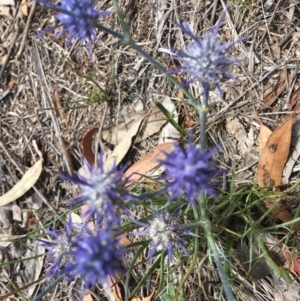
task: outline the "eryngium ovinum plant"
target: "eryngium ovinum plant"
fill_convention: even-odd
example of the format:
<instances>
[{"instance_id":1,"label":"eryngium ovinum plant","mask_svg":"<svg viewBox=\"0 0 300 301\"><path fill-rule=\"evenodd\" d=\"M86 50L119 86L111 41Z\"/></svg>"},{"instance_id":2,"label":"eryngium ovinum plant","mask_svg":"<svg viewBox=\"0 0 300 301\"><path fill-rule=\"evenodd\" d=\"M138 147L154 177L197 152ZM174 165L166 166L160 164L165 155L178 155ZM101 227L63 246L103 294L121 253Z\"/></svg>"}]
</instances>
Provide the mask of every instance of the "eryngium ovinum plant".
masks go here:
<instances>
[{"instance_id":1,"label":"eryngium ovinum plant","mask_svg":"<svg viewBox=\"0 0 300 301\"><path fill-rule=\"evenodd\" d=\"M83 157L86 175L77 174L73 176L61 172L61 179L77 184L81 188L82 194L70 200L71 210L77 205L87 205L88 209L84 217L85 224L74 224L70 215L63 230L45 229L45 231L52 240L42 239L41 244L47 248L47 277L59 277L70 281L75 278L81 278L85 290L100 284L107 287L109 277L122 276L125 280L125 301L129 300L129 279L131 270L139 256L135 256L128 270L122 268L122 256L126 251L119 238L123 233L128 234L129 229L136 238L135 247L140 246L137 255L147 249L148 262L156 267L160 265L173 265L175 257L188 266L187 272L184 277L185 281L195 268L199 252L199 240L201 228L207 240L208 246L222 281L224 291L228 300L234 300L228 279L226 277L221 260L224 256L216 246L215 240L207 213L207 202L217 198L218 193L211 185L211 179L225 172L213 164L211 158L218 149L206 150L205 135L207 114L214 104L209 101L209 88L216 88L222 94L220 85L222 80L231 78L228 68L239 61L228 57L228 51L236 42L229 43L218 40L218 33L224 13L220 17L215 26L201 37L196 36L185 21L175 25L190 39L184 50L172 48L167 50L178 63L178 67L171 70L165 69L133 41L118 4L118 0L113 0L114 11L99 11L94 0L61 0L59 5L43 0L37 0L42 6L56 11L57 25L42 32L44 33L61 27L55 37L66 35L66 47L74 40L79 40L92 53L93 40L96 39L96 30L102 30L118 38L121 44L131 47L169 78L170 82L185 94L187 104L193 106L199 114L200 124L200 143L194 144L191 134L187 135L185 142L174 143L174 152L166 155L165 159L159 162L167 169L159 180L163 185L159 191L154 191L147 195L134 195L127 190L126 186L128 179L124 178L124 170L114 165L109 171L104 168L103 156L101 154L97 166L90 166ZM124 32L123 34L101 25L101 18L116 12ZM200 82L203 88L203 94L200 100L195 99L188 91L189 83ZM146 207L147 215L139 219L132 215L130 208L138 205ZM179 73L186 77L185 84L180 84L171 73ZM124 214L128 216L125 227L121 218ZM182 288L184 280L178 288L177 293ZM91 220L95 226L91 229ZM194 223L187 224L190 219Z\"/></svg>"}]
</instances>

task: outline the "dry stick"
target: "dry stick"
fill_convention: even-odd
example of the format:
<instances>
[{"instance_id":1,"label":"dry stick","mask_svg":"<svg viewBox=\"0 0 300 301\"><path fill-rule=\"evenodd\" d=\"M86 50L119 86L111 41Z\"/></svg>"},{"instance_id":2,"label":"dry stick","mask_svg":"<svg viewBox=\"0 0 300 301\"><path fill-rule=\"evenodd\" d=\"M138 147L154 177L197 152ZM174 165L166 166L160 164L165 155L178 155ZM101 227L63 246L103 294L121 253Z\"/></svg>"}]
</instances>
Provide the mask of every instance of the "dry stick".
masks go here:
<instances>
[{"instance_id":1,"label":"dry stick","mask_svg":"<svg viewBox=\"0 0 300 301\"><path fill-rule=\"evenodd\" d=\"M219 111L216 115L213 120L209 121L208 124L209 125L217 121L218 118L223 114L231 107L235 104L240 101L241 98L245 96L248 92L257 86L267 78L274 72L278 69L281 69L285 67L286 66L291 69L297 67L294 65L291 67L288 66L288 62L280 65L276 66L273 68L263 76L255 83L249 88L247 89L234 100L224 108ZM298 60L291 60L294 61L300 61ZM248 103L248 100L245 102ZM245 103L241 104L244 105ZM241 106L236 106L239 107Z\"/></svg>"},{"instance_id":2,"label":"dry stick","mask_svg":"<svg viewBox=\"0 0 300 301\"><path fill-rule=\"evenodd\" d=\"M276 14L277 9L279 5L281 2L281 0L279 0L278 2L277 0L276 6L271 17L271 20L270 20L268 25L266 21L266 25L267 29L264 33L260 40L257 44L256 47L258 47L258 46L265 38L267 33L268 33L270 37L269 28L268 26L271 25L271 24L273 21ZM263 12L265 16L265 12L263 8Z\"/></svg>"},{"instance_id":3,"label":"dry stick","mask_svg":"<svg viewBox=\"0 0 300 301\"><path fill-rule=\"evenodd\" d=\"M0 71L0 79L1 79L4 72L9 61L13 48L14 47L16 42L19 35L19 33L16 33L16 34L14 38L13 42L8 51L7 56L4 63L3 63L2 67Z\"/></svg>"},{"instance_id":4,"label":"dry stick","mask_svg":"<svg viewBox=\"0 0 300 301\"><path fill-rule=\"evenodd\" d=\"M10 154L6 148L2 143L0 140L0 146L4 152L11 162L12 162L22 175L24 175L24 173L23 171L13 158L10 155ZM35 185L32 187L39 196L43 201L49 208L49 209L55 213L57 213L57 212L54 207L50 204L42 193L37 189Z\"/></svg>"},{"instance_id":5,"label":"dry stick","mask_svg":"<svg viewBox=\"0 0 300 301\"><path fill-rule=\"evenodd\" d=\"M278 45L280 48L284 46L289 40L292 36L295 31L296 31L296 27L299 27L300 25L300 21L299 21L295 24L295 28L293 29L285 35L285 36L278 44Z\"/></svg>"},{"instance_id":6,"label":"dry stick","mask_svg":"<svg viewBox=\"0 0 300 301\"><path fill-rule=\"evenodd\" d=\"M298 77L297 77L300 65L298 64L293 74L292 75L292 79L290 87L287 84L286 87L287 87L289 91L288 90L288 94L286 98L287 100L285 106L288 106L291 102L291 95L294 88L294 86Z\"/></svg>"},{"instance_id":7,"label":"dry stick","mask_svg":"<svg viewBox=\"0 0 300 301\"><path fill-rule=\"evenodd\" d=\"M1 295L0 297L0 301L2 300L6 300L8 298L13 295L15 295L20 292L31 287L32 286L38 284L43 280L46 278L44 277L42 277L28 284L24 285L24 286L13 291L5 295Z\"/></svg>"},{"instance_id":8,"label":"dry stick","mask_svg":"<svg viewBox=\"0 0 300 301\"><path fill-rule=\"evenodd\" d=\"M74 173L74 169L72 164L72 160L70 160L71 157L66 147L66 144L61 136L60 129L56 118L54 113L52 112L56 109L53 106L52 102L50 101L51 97L51 95L48 88L45 76L42 66L40 57L35 39L32 40L33 48L33 54L32 58L36 60L36 65L37 73L41 81L41 88L43 92L46 105L47 108L52 108L46 112L49 113L54 127L55 134L58 140L62 150L64 160L69 174L73 175Z\"/></svg>"},{"instance_id":9,"label":"dry stick","mask_svg":"<svg viewBox=\"0 0 300 301\"><path fill-rule=\"evenodd\" d=\"M213 24L214 24L215 14L216 16L216 10L218 2L218 0L214 0L213 6L211 14L210 23Z\"/></svg>"},{"instance_id":10,"label":"dry stick","mask_svg":"<svg viewBox=\"0 0 300 301\"><path fill-rule=\"evenodd\" d=\"M37 2L38 1L34 0L28 17L25 29L23 32L23 36L21 44L15 58L17 60L19 59L24 49L28 34L31 24L35 11L37 3Z\"/></svg>"},{"instance_id":11,"label":"dry stick","mask_svg":"<svg viewBox=\"0 0 300 301\"><path fill-rule=\"evenodd\" d=\"M105 121L108 109L108 102L105 102L105 106L104 111L102 118L97 134L95 138L95 159L94 166L97 167L98 162L98 158L99 142L101 143L102 142L101 137L102 129L103 131L104 121ZM103 150L104 152L104 149Z\"/></svg>"}]
</instances>

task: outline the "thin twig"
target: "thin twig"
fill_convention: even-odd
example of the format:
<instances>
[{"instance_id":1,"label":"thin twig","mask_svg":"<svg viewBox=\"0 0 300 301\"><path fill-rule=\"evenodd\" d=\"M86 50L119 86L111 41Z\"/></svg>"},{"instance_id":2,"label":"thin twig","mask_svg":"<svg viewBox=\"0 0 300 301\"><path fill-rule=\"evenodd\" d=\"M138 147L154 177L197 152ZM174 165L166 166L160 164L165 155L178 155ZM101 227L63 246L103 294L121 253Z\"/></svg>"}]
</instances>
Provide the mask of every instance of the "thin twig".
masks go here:
<instances>
[{"instance_id":1,"label":"thin twig","mask_svg":"<svg viewBox=\"0 0 300 301\"><path fill-rule=\"evenodd\" d=\"M19 33L16 33L12 43L9 49L5 60L0 71L0 79L1 79L4 72L10 59L11 54L16 42L19 35Z\"/></svg>"},{"instance_id":2,"label":"thin twig","mask_svg":"<svg viewBox=\"0 0 300 301\"><path fill-rule=\"evenodd\" d=\"M25 29L22 33L23 36L21 44L15 58L17 60L19 59L25 47L26 39L27 41L28 34L31 24L36 8L37 4L38 3L34 0L28 17Z\"/></svg>"},{"instance_id":3,"label":"thin twig","mask_svg":"<svg viewBox=\"0 0 300 301\"><path fill-rule=\"evenodd\" d=\"M291 95L295 84L298 77L297 74L298 76L299 68L300 67L298 64L292 76L292 79L289 87L288 85L286 86L288 89L288 94L286 98L287 100L285 106L286 108L291 102Z\"/></svg>"},{"instance_id":4,"label":"thin twig","mask_svg":"<svg viewBox=\"0 0 300 301\"><path fill-rule=\"evenodd\" d=\"M61 147L64 151L62 151L63 155L63 158L67 168L68 173L70 174L74 174L74 169L70 163L70 155L67 150L66 145L66 144L61 136L59 124L58 123L54 113L52 112L56 109L53 106L52 102L50 101L51 97L51 95L47 86L47 83L43 69L40 57L35 39L32 40L33 46L33 57L36 61L36 65L37 73L41 81L41 88L43 92L46 105L47 108L53 108L49 110L46 111L49 113L54 129L56 137L58 140Z\"/></svg>"},{"instance_id":5,"label":"thin twig","mask_svg":"<svg viewBox=\"0 0 300 301\"><path fill-rule=\"evenodd\" d=\"M265 38L268 32L270 38L270 36L271 36L269 31L269 27L273 21L276 15L276 12L278 7L281 2L281 0L279 0L278 2L277 0L276 6L273 12L270 20L268 24L266 21L266 26L267 30L266 30L261 38L257 44L256 42L256 47L257 49L258 45L260 45ZM263 5L262 4L263 14L264 12L264 16L265 18L265 13Z\"/></svg>"},{"instance_id":6,"label":"thin twig","mask_svg":"<svg viewBox=\"0 0 300 301\"><path fill-rule=\"evenodd\" d=\"M300 21L299 21L295 24L295 28L290 31L286 34L284 38L278 43L278 45L280 48L284 46L290 39L296 30L296 27L299 27L300 25Z\"/></svg>"},{"instance_id":7,"label":"thin twig","mask_svg":"<svg viewBox=\"0 0 300 301\"><path fill-rule=\"evenodd\" d=\"M212 24L214 24L215 14L216 16L216 10L218 2L218 0L215 0L213 4L211 15L210 22Z\"/></svg>"},{"instance_id":8,"label":"thin twig","mask_svg":"<svg viewBox=\"0 0 300 301\"><path fill-rule=\"evenodd\" d=\"M95 138L95 160L94 164L96 168L96 165L97 167L98 161L99 143L101 139L101 134L104 126L104 122L107 114L108 108L108 102L105 102L104 112L103 113L102 118L97 134Z\"/></svg>"},{"instance_id":9,"label":"thin twig","mask_svg":"<svg viewBox=\"0 0 300 301\"><path fill-rule=\"evenodd\" d=\"M15 295L20 292L31 287L32 286L38 284L43 280L46 278L44 277L42 277L28 284L24 285L24 286L13 291L8 293L8 294L0 296L0 301L3 300L5 300L11 296Z\"/></svg>"}]
</instances>

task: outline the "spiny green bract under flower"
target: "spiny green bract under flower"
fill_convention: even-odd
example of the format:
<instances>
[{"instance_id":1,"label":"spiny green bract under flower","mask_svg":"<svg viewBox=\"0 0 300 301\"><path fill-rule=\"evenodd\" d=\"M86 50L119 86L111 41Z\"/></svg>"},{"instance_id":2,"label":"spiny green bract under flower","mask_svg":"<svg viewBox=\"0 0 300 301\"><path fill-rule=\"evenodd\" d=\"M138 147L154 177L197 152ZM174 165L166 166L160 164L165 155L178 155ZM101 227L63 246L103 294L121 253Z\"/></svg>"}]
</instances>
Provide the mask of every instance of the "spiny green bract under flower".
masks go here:
<instances>
[{"instance_id":1,"label":"spiny green bract under flower","mask_svg":"<svg viewBox=\"0 0 300 301\"><path fill-rule=\"evenodd\" d=\"M95 0L60 0L61 5L55 5L45 0L36 0L40 3L46 7L55 10L59 12L56 17L60 23L56 26L47 28L44 32L47 32L56 28L60 27L64 28L54 37L57 38L63 34L67 33L71 34L66 44L67 47L72 40L76 40L77 39L83 42L87 41L88 43L89 52L91 53L92 49L92 41L96 38L95 25L99 18L106 16L111 13L107 11L99 12L95 7Z\"/></svg>"},{"instance_id":2,"label":"spiny green bract under flower","mask_svg":"<svg viewBox=\"0 0 300 301\"><path fill-rule=\"evenodd\" d=\"M136 199L133 195L129 194L125 186L128 180L123 177L125 167L119 170L114 164L110 170L106 171L104 169L103 155L99 155L99 167L95 168L90 165L85 159L83 159L85 168L87 172L87 177L78 173L74 176L69 175L65 173L60 173L61 178L79 185L83 193L82 195L69 200L69 202L75 205L81 205L86 204L88 205L87 218L97 218L98 222L105 218L105 221L109 223L120 224L120 215L122 211L127 212L124 201Z\"/></svg>"},{"instance_id":3,"label":"spiny green bract under flower","mask_svg":"<svg viewBox=\"0 0 300 301\"><path fill-rule=\"evenodd\" d=\"M193 144L191 137L186 148L183 144L184 143L174 144L174 151L170 154L166 154L166 158L163 160L158 160L162 165L166 167L167 171L166 175L162 176L162 179L169 181L163 191L169 192L169 201L177 197L183 197L186 193L187 202L191 205L195 205L200 192L203 191L211 196L215 196L216 194L215 190L210 186L210 181L213 177L224 173L224 170L217 169L211 162L211 156L215 153L216 149L207 152L202 150Z\"/></svg>"},{"instance_id":4,"label":"spiny green bract under flower","mask_svg":"<svg viewBox=\"0 0 300 301\"><path fill-rule=\"evenodd\" d=\"M133 234L137 235L141 235L150 237L151 241L150 246L150 251L148 257L149 261L151 260L155 252L160 250L167 251L168 259L171 263L173 254L173 249L177 247L179 248L188 256L189 254L183 244L184 240L180 235L188 235L197 236L189 230L182 230L177 223L181 212L181 208L178 208L173 214L168 211L163 211L160 213L153 207L152 207L154 218L153 220L149 220L147 224L137 221L132 221L140 226L145 227L145 230L143 231L134 230Z\"/></svg>"},{"instance_id":5,"label":"spiny green bract under flower","mask_svg":"<svg viewBox=\"0 0 300 301\"><path fill-rule=\"evenodd\" d=\"M74 257L74 261L73 265L68 267L68 271L74 276L79 275L83 278L85 287L87 289L90 285L94 287L99 280L104 285L108 285L108 276L114 277L116 272L120 270L120 263L122 259L124 251L121 247L118 238L113 237L109 228L105 227L97 231L95 235L93 232L90 236L85 236L82 240L77 242L76 246L73 250L72 255Z\"/></svg>"},{"instance_id":6,"label":"spiny green bract under flower","mask_svg":"<svg viewBox=\"0 0 300 301\"><path fill-rule=\"evenodd\" d=\"M61 233L53 229L45 229L45 232L50 235L53 239L53 241L40 240L40 245L48 249L46 255L48 260L47 261L51 266L46 275L48 277L55 277L57 274L67 276L68 266L73 264L74 257L71 256L72 252L75 247L75 244L83 238L84 233L81 227L77 227L72 221L71 214L67 223L65 224L64 229Z\"/></svg>"},{"instance_id":7,"label":"spiny green bract under flower","mask_svg":"<svg viewBox=\"0 0 300 301\"><path fill-rule=\"evenodd\" d=\"M208 32L204 34L202 38L196 37L186 22L182 22L182 25L178 25L184 33L186 33L192 40L187 46L185 51L174 49L175 56L173 57L180 62L181 66L170 72L187 74L189 76L189 80L182 85L185 86L191 83L199 80L202 83L204 90L208 90L208 85L211 84L215 86L222 96L220 85L220 80L232 77L228 71L228 67L239 62L238 60L228 58L228 51L232 46L241 40L231 43L226 43L218 40L217 36L224 14L223 12L215 27Z\"/></svg>"}]
</instances>

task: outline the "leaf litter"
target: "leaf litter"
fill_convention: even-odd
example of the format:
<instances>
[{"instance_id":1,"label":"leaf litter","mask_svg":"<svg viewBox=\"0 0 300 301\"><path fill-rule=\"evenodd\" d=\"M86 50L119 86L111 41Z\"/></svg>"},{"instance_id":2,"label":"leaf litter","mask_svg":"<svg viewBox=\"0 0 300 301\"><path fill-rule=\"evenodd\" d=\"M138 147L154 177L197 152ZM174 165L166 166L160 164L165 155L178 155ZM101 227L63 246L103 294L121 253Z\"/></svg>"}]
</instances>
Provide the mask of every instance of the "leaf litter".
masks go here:
<instances>
[{"instance_id":1,"label":"leaf litter","mask_svg":"<svg viewBox=\"0 0 300 301\"><path fill-rule=\"evenodd\" d=\"M4 138L10 146L13 155L15 159L23 158L29 148L23 145L24 141L20 143L22 137L26 137L29 142L33 135L42 135L42 131L50 141L47 147L47 163L44 163L47 176L53 178L53 182L45 182L45 187L42 188L45 194L62 210L63 205L56 200L64 198L58 188L57 181L54 175L61 169L65 167L61 160L60 150L56 143L55 134L50 123L48 123L49 115L43 115L42 105L43 97L39 91L40 83L36 78L35 69L34 65L36 62L34 57L28 57L28 52L19 63L26 65L26 78L22 73L21 68L17 64L12 61L11 63L13 67L17 67L12 74L17 75L20 82L24 86L17 91L15 87L5 98L5 102L2 101L4 116L11 116L4 120ZM46 37L43 42L47 45L38 45L41 55L45 58L49 59L49 54L57 59L61 64L51 68L43 62L44 71L52 70L54 74L47 74L59 85L49 88L54 92L57 87L63 86L63 89L58 89L58 93L63 94L65 99L79 98L86 87L86 84L82 85L72 70L64 67L69 64L68 56L72 64L82 66L81 70L96 75L97 79L104 87L108 77L107 69L108 61L100 60L95 63L90 64L85 61L85 56L79 51L69 56L68 52L63 49L60 41L54 42ZM251 67L254 74L249 75L243 74L241 78L242 85L237 84L234 88L237 92L238 96L242 95L244 91L249 91L237 101L235 97L232 101L227 99L218 109L226 105L225 115L216 123L211 125L208 134L210 139L217 141L225 141L226 148L226 142L229 138L223 130L222 118L228 113L232 113L238 115L245 112L250 115L254 104L261 100L253 92L254 89L250 83L255 78L259 79L262 71L281 65L287 56L293 56L296 47L291 47L286 53L283 48L280 55L282 56L279 61L272 61L271 66L265 63L270 61L269 58L264 57L268 49L264 41L260 41L260 32L261 28L259 28L253 37L255 46L252 51L257 56L262 65L257 68L257 63L254 59ZM163 3L163 9L159 15L155 17L155 12L148 3L137 3L137 7L133 11L129 10L133 18L137 17L139 21L138 25L139 29L133 32L133 37L138 39L143 38L143 25L146 33L150 28L160 30L156 33L163 42L160 47L164 46L164 36L172 34L168 26L165 28L160 24L165 22L167 14L164 13L176 11L176 18L182 19L187 18L194 28L202 29L211 25L216 13L220 7L216 4L216 12L207 9L200 1L180 2L179 9L172 1L167 4L171 6L169 11ZM68 127L62 129L61 133L66 139L68 143L67 147L74 156L77 166L80 164L81 156L81 147L80 143L82 135L89 129L94 126L98 126L98 117L101 113L101 106L93 106L85 112L78 110L72 114ZM139 73L139 78L149 80L149 86L146 85L148 102L153 97L153 89L155 93L168 94L164 84L158 84L159 78L156 72L148 66L146 66L147 73ZM212 275L204 268L199 283L193 279L188 283L190 293L195 292L201 288L203 293L209 295L214 289L217 295L219 287L211 285L207 286L207 283L211 283ZM117 81L118 91L126 90L130 85L130 98L135 92L137 96L142 90L136 90L139 84L132 85L135 80L136 75L122 73L117 67L118 74ZM258 294L251 285L248 292L253 300L271 300L264 291L272 292L272 288L264 289L264 282L257 282ZM130 50L125 54L121 54L127 58L122 61L122 57L118 51L116 52L117 62L123 65L128 64L136 65L136 56ZM268 6L263 7L268 15L273 13L277 17L282 17L285 21L285 17L282 11L289 8L280 5L280 10L274 10L274 1ZM255 4L251 9L246 8L250 23L259 15L263 20L265 16L260 15L261 7ZM277 43L282 34L279 23L275 30L273 26L268 27L271 34L272 44ZM234 25L242 31L247 32L249 28L247 28L232 14ZM114 45L114 40L100 33L103 45ZM152 139L147 140L148 146L145 152L141 153L147 153L154 149L155 144ZM190 14L185 12L195 11L196 6L197 10L205 13L205 18L198 18L197 14ZM47 23L52 22L48 14L37 27L42 27ZM32 113L31 107L40 108L37 115L26 119L27 116ZM176 33L176 43L183 44L186 42L182 36ZM243 13L243 6L235 6L236 15L239 16ZM101 49L101 45L98 45L96 57L105 57ZM194 85L193 89L196 95L201 95L201 88ZM239 292L245 297L250 280L246 280L245 290ZM227 149L230 158L233 158L236 150ZM114 121L114 111L112 118L108 120L106 126L110 126ZM13 130L13 125L17 124L17 120L21 126L18 127L19 132ZM220 157L221 162L230 166L231 162ZM61 287L57 292L57 300L61 300L61 293ZM285 87L281 93L275 93L279 103L280 97L284 92ZM143 41L147 46L150 40L148 36ZM30 77L30 87L24 84ZM7 184L12 182L7 180L4 184L7 192ZM233 286L240 287L240 283L233 282ZM118 136L122 138L124 132L119 131ZM14 111L15 115L9 115L7 111ZM120 96L121 100L125 99L127 96ZM280 291L284 291L286 287L282 286ZM37 118L41 125L36 125L39 123L33 118ZM46 213L46 220L51 219ZM14 167L8 167L14 172ZM239 267L234 272L239 273ZM276 108L275 100L272 105ZM274 146L270 149L277 151ZM226 36L225 31L220 34ZM160 17L158 22L154 19ZM232 39L227 34L226 38ZM91 70L94 66L98 69ZM18 116L25 117L21 120ZM114 145L119 144L116 140ZM259 97L261 93L258 88ZM247 47L247 43L242 46ZM217 111L212 113L217 115ZM28 120L33 120L28 124ZM193 116L194 112L189 113ZM234 50L239 52L238 48ZM293 68L288 65L287 68ZM19 121L23 120L24 124ZM143 17L147 14L147 18ZM143 158L142 154L139 158ZM297 291L297 287L293 289ZM26 64L29 64L28 69ZM28 50L30 51L30 44ZM175 280L175 287L177 283Z\"/></svg>"}]
</instances>

